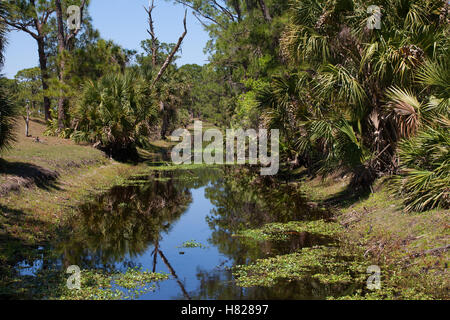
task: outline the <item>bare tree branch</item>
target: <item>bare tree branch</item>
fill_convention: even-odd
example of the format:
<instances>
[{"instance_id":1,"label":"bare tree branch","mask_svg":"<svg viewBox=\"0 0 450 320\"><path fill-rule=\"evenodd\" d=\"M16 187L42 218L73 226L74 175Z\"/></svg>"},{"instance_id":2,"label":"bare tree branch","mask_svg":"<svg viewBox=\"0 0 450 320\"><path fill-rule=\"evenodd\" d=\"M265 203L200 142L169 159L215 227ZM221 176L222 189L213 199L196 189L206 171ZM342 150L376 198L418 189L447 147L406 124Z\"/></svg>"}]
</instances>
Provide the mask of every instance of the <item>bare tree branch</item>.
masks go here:
<instances>
[{"instance_id":1,"label":"bare tree branch","mask_svg":"<svg viewBox=\"0 0 450 320\"><path fill-rule=\"evenodd\" d=\"M183 22L184 27L184 31L177 43L168 56L165 61L161 68L156 77L152 83L152 87L159 81L165 71L172 61L176 53L179 49L187 33L186 21L187 11L186 9Z\"/></svg>"},{"instance_id":2,"label":"bare tree branch","mask_svg":"<svg viewBox=\"0 0 450 320\"><path fill-rule=\"evenodd\" d=\"M17 30L23 31L27 33L33 37L35 39L36 39L40 36L39 35L33 32L28 28L32 22L31 22L28 24L26 24L14 23L7 20L3 17L1 17L0 20L1 21L7 25Z\"/></svg>"},{"instance_id":3,"label":"bare tree branch","mask_svg":"<svg viewBox=\"0 0 450 320\"><path fill-rule=\"evenodd\" d=\"M213 3L225 14L230 17L233 22L235 19L234 15L226 8L220 5L216 0L212 0Z\"/></svg>"},{"instance_id":4,"label":"bare tree branch","mask_svg":"<svg viewBox=\"0 0 450 320\"><path fill-rule=\"evenodd\" d=\"M267 22L271 22L272 21L272 17L271 16L268 8L264 1L265 0L259 0L259 2L264 18Z\"/></svg>"},{"instance_id":5,"label":"bare tree branch","mask_svg":"<svg viewBox=\"0 0 450 320\"><path fill-rule=\"evenodd\" d=\"M203 24L201 25L206 28L207 26L207 24L202 21L197 15L196 12L193 11L192 13L196 19L201 23L199 24Z\"/></svg>"},{"instance_id":6,"label":"bare tree branch","mask_svg":"<svg viewBox=\"0 0 450 320\"><path fill-rule=\"evenodd\" d=\"M224 25L220 23L215 19L213 17L209 16L202 12L197 8L182 0L173 0L176 2L183 5L188 7L198 14L202 16L204 18L216 24L225 29ZM205 25L204 22L203 25Z\"/></svg>"},{"instance_id":7,"label":"bare tree branch","mask_svg":"<svg viewBox=\"0 0 450 320\"><path fill-rule=\"evenodd\" d=\"M148 19L149 23L149 28L151 29L147 31L151 37L152 41L151 52L152 50L152 66L155 67L157 63L157 59L158 43L156 35L154 29L154 25L152 16L152 12L155 7L154 4L154 0L152 0L152 2L148 10L144 7L149 17Z\"/></svg>"}]
</instances>

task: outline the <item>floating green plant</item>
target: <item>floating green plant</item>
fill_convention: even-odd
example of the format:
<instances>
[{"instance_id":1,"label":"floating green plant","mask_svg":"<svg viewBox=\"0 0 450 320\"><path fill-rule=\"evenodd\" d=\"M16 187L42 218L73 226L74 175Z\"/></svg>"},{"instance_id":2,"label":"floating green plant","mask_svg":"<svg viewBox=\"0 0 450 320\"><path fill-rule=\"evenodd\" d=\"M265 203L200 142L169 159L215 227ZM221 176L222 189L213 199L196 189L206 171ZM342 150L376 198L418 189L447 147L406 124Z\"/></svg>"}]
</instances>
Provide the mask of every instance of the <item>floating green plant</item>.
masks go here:
<instances>
[{"instance_id":1,"label":"floating green plant","mask_svg":"<svg viewBox=\"0 0 450 320\"><path fill-rule=\"evenodd\" d=\"M126 273L120 274L115 278L114 282L119 286L128 289L133 289L141 287L145 287L148 283L155 282L163 281L169 279L169 275L161 273L155 273L144 271L141 269L133 268L135 269L129 269Z\"/></svg>"},{"instance_id":2,"label":"floating green plant","mask_svg":"<svg viewBox=\"0 0 450 320\"><path fill-rule=\"evenodd\" d=\"M314 278L323 284L335 284L362 283L366 277L366 268L363 263L356 260L354 256L347 255L343 255L338 248L321 246L310 248L304 248L300 251L295 253L257 260L256 263L249 265L241 265L234 268L233 273L239 286L244 287L263 286L267 287L274 286L278 280L302 280L310 278Z\"/></svg>"},{"instance_id":3,"label":"floating green plant","mask_svg":"<svg viewBox=\"0 0 450 320\"><path fill-rule=\"evenodd\" d=\"M180 246L176 248L202 248L204 249L208 247L194 240L191 240L185 242Z\"/></svg>"},{"instance_id":4,"label":"floating green plant","mask_svg":"<svg viewBox=\"0 0 450 320\"><path fill-rule=\"evenodd\" d=\"M238 232L233 236L238 237L245 237L260 241L269 240L273 241L286 240L293 236L306 232L313 234L315 234L332 237L338 235L342 228L339 224L332 222L327 222L323 220L318 220L314 221L296 221L285 223L272 223L264 225L262 228L245 230Z\"/></svg>"},{"instance_id":5,"label":"floating green plant","mask_svg":"<svg viewBox=\"0 0 450 320\"><path fill-rule=\"evenodd\" d=\"M76 289L70 290L66 288L65 283L61 285L62 291L62 295L57 299L68 300L121 300L136 299L140 296L156 289L155 283L169 279L169 275L161 273L155 273L144 271L138 268L132 268L123 273L118 272L110 273L100 270L81 270L81 284L80 289Z\"/></svg>"}]
</instances>

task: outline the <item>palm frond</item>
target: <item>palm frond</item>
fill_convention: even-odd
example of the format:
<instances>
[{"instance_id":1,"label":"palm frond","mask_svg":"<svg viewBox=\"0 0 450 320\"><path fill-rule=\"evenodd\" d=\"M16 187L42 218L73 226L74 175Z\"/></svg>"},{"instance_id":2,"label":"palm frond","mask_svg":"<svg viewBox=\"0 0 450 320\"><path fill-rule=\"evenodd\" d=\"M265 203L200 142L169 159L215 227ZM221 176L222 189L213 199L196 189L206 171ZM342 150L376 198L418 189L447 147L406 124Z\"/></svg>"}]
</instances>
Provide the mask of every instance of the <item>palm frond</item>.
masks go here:
<instances>
[{"instance_id":1,"label":"palm frond","mask_svg":"<svg viewBox=\"0 0 450 320\"><path fill-rule=\"evenodd\" d=\"M410 137L415 134L421 125L422 118L423 106L410 91L396 87L392 87L387 90L386 95L388 102L384 107L392 113L396 122L398 131L402 137Z\"/></svg>"},{"instance_id":2,"label":"palm frond","mask_svg":"<svg viewBox=\"0 0 450 320\"><path fill-rule=\"evenodd\" d=\"M441 61L432 61L428 60L423 66L417 74L417 78L418 82L426 86L432 87L437 90L437 94L439 98L450 98L450 68L448 58Z\"/></svg>"},{"instance_id":3,"label":"palm frond","mask_svg":"<svg viewBox=\"0 0 450 320\"><path fill-rule=\"evenodd\" d=\"M412 139L405 140L399 144L399 156L402 170L400 174L393 179L394 183L392 187L398 195L404 199L406 211L422 211L440 207L446 209L450 208L450 132L449 127L443 127L435 128L427 127Z\"/></svg>"}]
</instances>

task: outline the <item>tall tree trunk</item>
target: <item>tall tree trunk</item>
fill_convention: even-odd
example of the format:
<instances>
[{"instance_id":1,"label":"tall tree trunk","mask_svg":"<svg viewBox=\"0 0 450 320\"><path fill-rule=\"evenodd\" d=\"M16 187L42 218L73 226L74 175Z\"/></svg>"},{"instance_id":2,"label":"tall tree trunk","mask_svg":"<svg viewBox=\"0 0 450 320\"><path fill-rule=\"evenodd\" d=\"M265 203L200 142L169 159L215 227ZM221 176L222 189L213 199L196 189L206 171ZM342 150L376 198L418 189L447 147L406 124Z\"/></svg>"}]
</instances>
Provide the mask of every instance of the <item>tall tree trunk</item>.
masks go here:
<instances>
[{"instance_id":1,"label":"tall tree trunk","mask_svg":"<svg viewBox=\"0 0 450 320\"><path fill-rule=\"evenodd\" d=\"M65 112L66 98L64 95L64 89L60 88L60 96L58 100L58 127L59 131L63 130L65 127ZM59 75L60 85L64 85L64 69L60 70ZM64 68L64 64L62 61L60 67Z\"/></svg>"},{"instance_id":2,"label":"tall tree trunk","mask_svg":"<svg viewBox=\"0 0 450 320\"><path fill-rule=\"evenodd\" d=\"M158 50L157 39L154 29L154 24L152 16L152 12L155 7L154 5L154 1L152 0L152 2L148 10L145 11L148 13L149 30L147 30L147 31L151 37L151 41L152 63L152 67L156 69L157 61L157 54Z\"/></svg>"},{"instance_id":3,"label":"tall tree trunk","mask_svg":"<svg viewBox=\"0 0 450 320\"><path fill-rule=\"evenodd\" d=\"M231 3L237 15L238 22L241 22L242 20L242 11L240 5L240 1L238 0L232 0L232 2Z\"/></svg>"},{"instance_id":4,"label":"tall tree trunk","mask_svg":"<svg viewBox=\"0 0 450 320\"><path fill-rule=\"evenodd\" d=\"M170 122L169 115L169 111L166 107L164 103L161 100L160 103L160 109L162 113L162 120L161 133L161 137L162 139L166 139L167 135L167 132L169 128Z\"/></svg>"},{"instance_id":5,"label":"tall tree trunk","mask_svg":"<svg viewBox=\"0 0 450 320\"><path fill-rule=\"evenodd\" d=\"M59 65L59 72L58 74L60 85L64 87L65 81L64 77L65 71L65 59L64 55L65 49L65 33L64 29L62 8L60 0L55 0L55 6L57 18L58 32L57 38L58 38ZM60 131L65 128L65 107L66 99L64 95L64 90L61 86L60 92L60 96L58 100L58 130Z\"/></svg>"},{"instance_id":6,"label":"tall tree trunk","mask_svg":"<svg viewBox=\"0 0 450 320\"><path fill-rule=\"evenodd\" d=\"M254 0L245 0L247 9L248 12L252 11L254 8L255 7Z\"/></svg>"},{"instance_id":7,"label":"tall tree trunk","mask_svg":"<svg viewBox=\"0 0 450 320\"><path fill-rule=\"evenodd\" d=\"M175 55L179 49L184 39L187 34L187 27L186 23L187 13L186 9L183 21L184 31L162 65L158 73L152 82L151 87L152 88L155 86L171 63ZM148 32L152 38L152 53L155 58L157 50L156 43L157 43L153 25L152 12L154 6L152 1L148 10L146 8L149 18L149 25L150 29ZM163 114L163 121L161 131L161 135L164 140L169 126L169 117L168 112L165 107L164 102L160 101L160 110ZM156 60L153 59L152 62L153 67L157 66L156 65Z\"/></svg>"},{"instance_id":8,"label":"tall tree trunk","mask_svg":"<svg viewBox=\"0 0 450 320\"><path fill-rule=\"evenodd\" d=\"M45 119L46 121L51 120L51 116L50 109L51 106L49 97L46 95L45 91L49 89L48 82L49 78L47 66L47 58L45 52L45 47L44 38L45 37L41 36L36 39L36 40L38 44L38 50L40 66L42 82L42 85L44 93L43 104L44 102L44 109Z\"/></svg>"},{"instance_id":9,"label":"tall tree trunk","mask_svg":"<svg viewBox=\"0 0 450 320\"><path fill-rule=\"evenodd\" d=\"M60 91L60 96L58 100L58 130L60 131L65 128L66 116L66 107L68 99L65 95L64 86L66 82L65 66L65 52L72 50L75 38L81 29L79 25L75 29L71 29L67 35L63 21L63 13L62 9L61 0L55 0L55 8L57 19L58 32L57 34L58 42L59 64L59 71L58 76L61 88ZM80 6L79 5L80 13L79 19L81 24L83 18L83 11L86 4L86 0L82 0Z\"/></svg>"},{"instance_id":10,"label":"tall tree trunk","mask_svg":"<svg viewBox=\"0 0 450 320\"><path fill-rule=\"evenodd\" d=\"M157 75L153 81L151 87L155 87L154 86L160 79L172 61L175 55L179 49L184 39L187 34L186 19L187 11L186 9L183 22L184 30L184 31L178 40L178 41L169 54L160 69Z\"/></svg>"},{"instance_id":11,"label":"tall tree trunk","mask_svg":"<svg viewBox=\"0 0 450 320\"><path fill-rule=\"evenodd\" d=\"M25 133L26 137L27 137L31 136L29 134L29 115L30 113L29 106L27 103L26 110L26 117L24 117L25 123Z\"/></svg>"},{"instance_id":12,"label":"tall tree trunk","mask_svg":"<svg viewBox=\"0 0 450 320\"><path fill-rule=\"evenodd\" d=\"M268 9L264 1L265 0L259 0L259 2L264 18L267 22L271 22L272 20L272 18Z\"/></svg>"}]
</instances>

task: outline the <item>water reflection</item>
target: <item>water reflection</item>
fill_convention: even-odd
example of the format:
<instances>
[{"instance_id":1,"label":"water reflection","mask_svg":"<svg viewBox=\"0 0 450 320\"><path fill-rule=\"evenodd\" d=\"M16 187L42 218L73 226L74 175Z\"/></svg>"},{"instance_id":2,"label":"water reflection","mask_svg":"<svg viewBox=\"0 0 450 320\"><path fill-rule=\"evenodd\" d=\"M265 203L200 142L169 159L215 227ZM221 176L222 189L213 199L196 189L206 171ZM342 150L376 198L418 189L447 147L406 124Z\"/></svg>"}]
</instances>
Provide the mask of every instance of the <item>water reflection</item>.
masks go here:
<instances>
[{"instance_id":1,"label":"water reflection","mask_svg":"<svg viewBox=\"0 0 450 320\"><path fill-rule=\"evenodd\" d=\"M69 238L53 247L64 267L75 264L83 268L91 268L113 270L123 270L129 267L141 266L147 271L171 273L171 280L160 283L158 289L142 297L146 299L291 299L324 298L329 291L344 289L319 287L312 279L293 282L281 282L276 287L244 289L236 286L229 268L235 265L252 263L260 258L293 252L303 247L327 243L333 239L316 237L308 233L294 234L285 242L259 242L235 237L233 233L244 228L255 228L269 222L285 222L295 220L309 220L323 218L326 213L309 209L305 198L300 196L297 189L287 185L278 185L275 189L271 182L262 182L250 174L245 174L230 167L193 170L159 171L134 177L126 185L114 187L108 192L81 206L78 213L71 222L72 231ZM201 242L207 248L179 249L182 242L193 240Z\"/></svg>"},{"instance_id":2,"label":"water reflection","mask_svg":"<svg viewBox=\"0 0 450 320\"><path fill-rule=\"evenodd\" d=\"M355 290L360 288L355 285L350 285L334 284L326 285L310 277L306 277L299 281L280 280L272 287L261 287L243 288L234 285L233 278L230 273L217 272L212 272L208 270L203 270L198 272L199 288L193 293L191 298L195 300L290 300L316 300L338 295L351 294Z\"/></svg>"},{"instance_id":3,"label":"water reflection","mask_svg":"<svg viewBox=\"0 0 450 320\"><path fill-rule=\"evenodd\" d=\"M163 234L169 233L172 225L185 211L192 199L188 188L178 186L171 180L164 182L153 180L147 184L139 186L122 186L112 188L109 193L99 197L94 201L81 206L80 211L76 219L72 224L73 232L70 239L62 245L65 265L76 264L85 267L99 267L117 262L129 257L137 256L144 253L150 245L155 244Z\"/></svg>"},{"instance_id":4,"label":"water reflection","mask_svg":"<svg viewBox=\"0 0 450 320\"><path fill-rule=\"evenodd\" d=\"M263 180L258 177L232 167L228 167L224 168L227 178L213 183L212 186L207 188L206 197L211 200L215 207L210 216L209 221L212 226L216 226L227 230L240 230L243 228L258 227L271 222L287 222L295 220L312 220L321 219L330 215L329 213L324 211L311 209L307 204L307 199L297 187L291 185L274 182L270 177Z\"/></svg>"}]
</instances>

